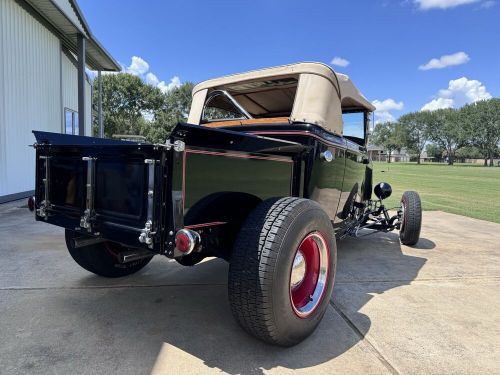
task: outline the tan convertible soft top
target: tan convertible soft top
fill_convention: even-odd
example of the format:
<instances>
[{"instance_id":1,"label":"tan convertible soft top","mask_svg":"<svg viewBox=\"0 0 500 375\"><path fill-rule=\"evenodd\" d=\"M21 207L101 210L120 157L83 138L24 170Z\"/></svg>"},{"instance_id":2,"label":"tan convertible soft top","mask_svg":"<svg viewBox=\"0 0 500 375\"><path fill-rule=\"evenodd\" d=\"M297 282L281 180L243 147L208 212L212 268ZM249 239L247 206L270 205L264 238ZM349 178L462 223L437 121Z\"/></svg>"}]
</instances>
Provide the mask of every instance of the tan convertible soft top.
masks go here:
<instances>
[{"instance_id":1,"label":"tan convertible soft top","mask_svg":"<svg viewBox=\"0 0 500 375\"><path fill-rule=\"evenodd\" d=\"M372 111L376 108L357 90L347 75L337 73L326 64L314 62L306 62L263 69L211 79L197 84L193 90L193 99L188 122L194 124L203 123L203 110L208 96L216 90L223 90L229 94L254 118L285 117L291 122L303 122L316 124L338 134L342 134L342 111Z\"/></svg>"}]
</instances>

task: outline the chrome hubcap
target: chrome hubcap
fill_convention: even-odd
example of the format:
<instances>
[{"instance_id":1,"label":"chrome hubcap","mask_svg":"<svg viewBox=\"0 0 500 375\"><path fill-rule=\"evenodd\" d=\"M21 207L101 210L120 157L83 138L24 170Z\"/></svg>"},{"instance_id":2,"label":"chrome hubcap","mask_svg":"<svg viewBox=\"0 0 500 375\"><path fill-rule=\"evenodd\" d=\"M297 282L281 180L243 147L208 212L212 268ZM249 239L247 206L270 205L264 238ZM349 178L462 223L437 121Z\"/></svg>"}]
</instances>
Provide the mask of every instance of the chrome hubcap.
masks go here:
<instances>
[{"instance_id":1,"label":"chrome hubcap","mask_svg":"<svg viewBox=\"0 0 500 375\"><path fill-rule=\"evenodd\" d=\"M306 271L306 261L304 256L300 250L298 250L295 257L294 261L293 261L291 277L291 288L294 289L298 287L302 282L304 279Z\"/></svg>"},{"instance_id":2,"label":"chrome hubcap","mask_svg":"<svg viewBox=\"0 0 500 375\"><path fill-rule=\"evenodd\" d=\"M329 270L329 250L327 242L320 232L311 232L303 239L298 248L295 255L290 272L290 285L289 285L291 305L296 315L301 318L305 318L314 312L321 302L327 289L327 282Z\"/></svg>"}]
</instances>

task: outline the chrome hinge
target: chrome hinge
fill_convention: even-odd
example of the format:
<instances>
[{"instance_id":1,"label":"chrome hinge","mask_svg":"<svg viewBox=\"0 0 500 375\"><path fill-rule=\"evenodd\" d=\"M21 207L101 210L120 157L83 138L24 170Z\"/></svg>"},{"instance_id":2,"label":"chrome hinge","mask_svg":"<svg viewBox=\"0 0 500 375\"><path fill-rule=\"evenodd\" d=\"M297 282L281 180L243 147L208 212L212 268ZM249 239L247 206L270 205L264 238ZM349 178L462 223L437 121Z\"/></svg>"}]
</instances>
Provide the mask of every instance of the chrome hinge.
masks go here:
<instances>
[{"instance_id":1,"label":"chrome hinge","mask_svg":"<svg viewBox=\"0 0 500 375\"><path fill-rule=\"evenodd\" d=\"M185 142L181 141L182 140L177 140L173 143L168 139L165 144L167 148L167 150L170 150L173 146L173 149L177 152L181 152L185 150Z\"/></svg>"},{"instance_id":2,"label":"chrome hinge","mask_svg":"<svg viewBox=\"0 0 500 375\"><path fill-rule=\"evenodd\" d=\"M153 227L152 221L148 220L145 225L145 228L141 230L141 233L139 237L139 242L147 244L150 248L152 248L153 240L153 236L157 233L152 231Z\"/></svg>"},{"instance_id":3,"label":"chrome hinge","mask_svg":"<svg viewBox=\"0 0 500 375\"><path fill-rule=\"evenodd\" d=\"M80 227L81 227L88 230L89 231L91 231L91 225L90 221L92 214L91 216L91 212L89 209L85 209L84 214L81 218L80 221Z\"/></svg>"},{"instance_id":4,"label":"chrome hinge","mask_svg":"<svg viewBox=\"0 0 500 375\"><path fill-rule=\"evenodd\" d=\"M46 219L48 215L47 210L49 208L49 204L45 200L41 202L40 206L41 207L36 210L36 214L41 217Z\"/></svg>"}]
</instances>

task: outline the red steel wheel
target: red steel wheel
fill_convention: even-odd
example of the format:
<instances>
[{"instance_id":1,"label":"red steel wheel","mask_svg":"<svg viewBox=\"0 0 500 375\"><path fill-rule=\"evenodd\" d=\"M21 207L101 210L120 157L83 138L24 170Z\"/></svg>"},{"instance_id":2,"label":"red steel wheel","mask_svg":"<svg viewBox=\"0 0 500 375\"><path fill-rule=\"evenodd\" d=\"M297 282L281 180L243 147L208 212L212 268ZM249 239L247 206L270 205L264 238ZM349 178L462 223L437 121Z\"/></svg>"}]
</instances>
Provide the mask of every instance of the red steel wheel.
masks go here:
<instances>
[{"instance_id":1,"label":"red steel wheel","mask_svg":"<svg viewBox=\"0 0 500 375\"><path fill-rule=\"evenodd\" d=\"M322 234L316 231L308 234L301 242L295 254L290 274L290 300L294 311L297 316L301 318L305 318L315 311L322 300L325 294L329 268L329 251L327 242Z\"/></svg>"},{"instance_id":2,"label":"red steel wheel","mask_svg":"<svg viewBox=\"0 0 500 375\"><path fill-rule=\"evenodd\" d=\"M229 269L228 292L232 311L239 324L249 333L266 342L282 346L292 346L302 341L313 332L327 310L334 283L336 260L336 246L334 230L329 217L317 202L297 197L271 198L263 202L250 214L241 229L234 245Z\"/></svg>"}]
</instances>

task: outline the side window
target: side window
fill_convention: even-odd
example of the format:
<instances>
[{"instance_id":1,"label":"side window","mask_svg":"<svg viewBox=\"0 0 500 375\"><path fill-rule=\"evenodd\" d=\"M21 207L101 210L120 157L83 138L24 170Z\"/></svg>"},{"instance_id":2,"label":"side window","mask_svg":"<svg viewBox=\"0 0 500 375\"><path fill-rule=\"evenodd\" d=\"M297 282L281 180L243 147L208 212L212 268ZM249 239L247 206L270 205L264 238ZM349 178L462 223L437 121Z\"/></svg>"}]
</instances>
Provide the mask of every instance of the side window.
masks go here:
<instances>
[{"instance_id":1,"label":"side window","mask_svg":"<svg viewBox=\"0 0 500 375\"><path fill-rule=\"evenodd\" d=\"M221 91L213 91L207 99L203 110L201 122L204 123L215 121L250 118L251 117L227 92Z\"/></svg>"},{"instance_id":2,"label":"side window","mask_svg":"<svg viewBox=\"0 0 500 375\"><path fill-rule=\"evenodd\" d=\"M353 112L351 113L343 113L343 136L348 137L357 138L364 141L365 135L365 116L364 112Z\"/></svg>"},{"instance_id":3,"label":"side window","mask_svg":"<svg viewBox=\"0 0 500 375\"><path fill-rule=\"evenodd\" d=\"M78 116L78 112L72 110L68 108L65 108L64 111L65 133L66 134L78 135L79 133Z\"/></svg>"},{"instance_id":4,"label":"side window","mask_svg":"<svg viewBox=\"0 0 500 375\"><path fill-rule=\"evenodd\" d=\"M237 112L213 106L206 106L204 110L203 115L202 122L206 122L224 120L236 119L241 118L241 115Z\"/></svg>"}]
</instances>

